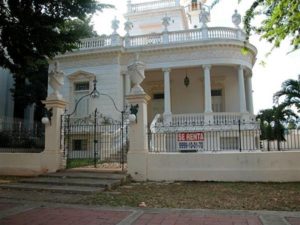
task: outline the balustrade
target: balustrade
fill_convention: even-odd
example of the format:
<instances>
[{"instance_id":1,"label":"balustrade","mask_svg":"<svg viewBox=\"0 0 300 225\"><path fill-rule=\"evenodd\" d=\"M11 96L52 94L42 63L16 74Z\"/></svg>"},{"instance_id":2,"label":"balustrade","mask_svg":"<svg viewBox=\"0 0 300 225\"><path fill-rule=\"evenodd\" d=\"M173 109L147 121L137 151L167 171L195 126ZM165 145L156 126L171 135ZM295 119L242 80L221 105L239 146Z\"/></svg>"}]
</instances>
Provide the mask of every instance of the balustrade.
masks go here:
<instances>
[{"instance_id":1,"label":"balustrade","mask_svg":"<svg viewBox=\"0 0 300 225\"><path fill-rule=\"evenodd\" d=\"M163 43L163 33L154 33L145 35L141 35L133 36L126 37L126 42L130 44L125 44L122 37L121 39L120 45L126 48L131 48L145 46L167 44L177 43L196 42L200 42L204 40L211 39L222 39L245 40L245 34L240 30L234 28L218 27L210 27L212 28L202 29L195 29L179 31L168 32L168 43ZM101 48L112 47L112 36L106 36L104 37L98 37L94 38L82 39L80 44L78 44L78 48L81 50ZM204 30L207 32L207 38L204 34Z\"/></svg>"},{"instance_id":2,"label":"balustrade","mask_svg":"<svg viewBox=\"0 0 300 225\"><path fill-rule=\"evenodd\" d=\"M78 45L78 48L81 50L88 49L99 48L111 46L111 37L98 37L94 38L90 38L82 39Z\"/></svg>"},{"instance_id":3,"label":"balustrade","mask_svg":"<svg viewBox=\"0 0 300 225\"><path fill-rule=\"evenodd\" d=\"M142 3L136 4L131 4L131 11L129 12L134 13L141 12L149 10L164 8L168 7L172 7L176 6L176 1L174 0L163 0L159 1L155 1Z\"/></svg>"},{"instance_id":4,"label":"balustrade","mask_svg":"<svg viewBox=\"0 0 300 225\"><path fill-rule=\"evenodd\" d=\"M238 121L249 124L255 122L255 118L253 116L249 115L245 116L244 114L236 112L223 112L219 113L212 113L204 114L206 113L184 114L172 114L171 119L171 123L166 126L183 127L203 126L210 125L234 125L238 124ZM161 115L157 114L151 124L151 130L158 126L161 127L163 123L161 119L163 119ZM204 117L209 116L211 119L211 121L206 121Z\"/></svg>"}]
</instances>

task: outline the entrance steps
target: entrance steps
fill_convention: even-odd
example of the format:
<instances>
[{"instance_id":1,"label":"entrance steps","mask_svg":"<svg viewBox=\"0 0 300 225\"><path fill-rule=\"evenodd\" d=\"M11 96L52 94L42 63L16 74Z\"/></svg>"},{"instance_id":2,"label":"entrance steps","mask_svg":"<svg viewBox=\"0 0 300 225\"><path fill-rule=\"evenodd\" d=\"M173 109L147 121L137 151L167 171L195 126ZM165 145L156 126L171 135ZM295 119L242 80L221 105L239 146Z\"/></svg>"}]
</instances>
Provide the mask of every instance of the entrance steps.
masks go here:
<instances>
[{"instance_id":1,"label":"entrance steps","mask_svg":"<svg viewBox=\"0 0 300 225\"><path fill-rule=\"evenodd\" d=\"M25 190L38 191L46 191L62 193L89 194L100 192L113 189L119 186L124 183L128 180L128 175L124 173L119 172L85 171L76 170L74 171L65 171L54 173L42 175L37 177L20 179L17 183L0 184L0 188L5 189Z\"/></svg>"}]
</instances>

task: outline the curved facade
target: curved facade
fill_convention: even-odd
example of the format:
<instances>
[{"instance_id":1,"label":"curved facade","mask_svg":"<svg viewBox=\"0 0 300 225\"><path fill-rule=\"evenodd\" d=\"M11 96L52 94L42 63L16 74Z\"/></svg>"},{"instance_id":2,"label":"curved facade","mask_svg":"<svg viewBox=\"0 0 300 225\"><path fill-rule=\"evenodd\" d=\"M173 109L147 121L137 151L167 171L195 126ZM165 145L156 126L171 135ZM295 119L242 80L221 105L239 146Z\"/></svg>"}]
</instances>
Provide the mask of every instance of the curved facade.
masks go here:
<instances>
[{"instance_id":1,"label":"curved facade","mask_svg":"<svg viewBox=\"0 0 300 225\"><path fill-rule=\"evenodd\" d=\"M129 66L137 59L145 64L145 79L142 84L143 89L151 98L148 105L148 122L152 121L157 113L164 115L165 122L169 123L189 119L191 115L198 120L210 123L242 119L247 120L253 120L252 77L252 68L256 59L256 48L247 42L244 33L238 26L238 18L234 21L236 28L222 27L209 27L210 13L204 1L190 1L165 0L134 4L128 1L127 21L125 25L126 35L122 38L117 31L119 27L118 21L112 21L113 35L82 40L77 51L57 56L55 60L58 60L65 75L64 97L70 102L70 110L81 96L92 90L92 81L97 78L100 92L110 95L114 100L118 109L123 109L125 102L125 96L130 93L132 85L127 71ZM97 99L88 99L79 106L78 116L87 115L97 107L102 113L117 118L119 114L108 99L101 97ZM78 89L81 84L83 88ZM247 51L243 51L245 47Z\"/></svg>"}]
</instances>

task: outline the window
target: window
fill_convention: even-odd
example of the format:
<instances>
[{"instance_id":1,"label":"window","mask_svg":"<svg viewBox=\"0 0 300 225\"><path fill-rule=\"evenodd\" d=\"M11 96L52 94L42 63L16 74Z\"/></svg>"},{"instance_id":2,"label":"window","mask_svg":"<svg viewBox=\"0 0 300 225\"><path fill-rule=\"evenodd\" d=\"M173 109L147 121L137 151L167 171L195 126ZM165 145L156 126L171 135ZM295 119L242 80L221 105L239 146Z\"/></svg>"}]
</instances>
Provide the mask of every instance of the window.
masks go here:
<instances>
[{"instance_id":1,"label":"window","mask_svg":"<svg viewBox=\"0 0 300 225\"><path fill-rule=\"evenodd\" d=\"M158 93L153 95L153 99L164 99L164 93Z\"/></svg>"},{"instance_id":2,"label":"window","mask_svg":"<svg viewBox=\"0 0 300 225\"><path fill-rule=\"evenodd\" d=\"M223 107L222 90L220 89L213 89L215 90L211 90L212 102L212 110L215 112L221 112L223 111Z\"/></svg>"},{"instance_id":3,"label":"window","mask_svg":"<svg viewBox=\"0 0 300 225\"><path fill-rule=\"evenodd\" d=\"M86 151L87 149L87 140L81 139L76 139L74 140L73 141L73 146L72 150L75 151Z\"/></svg>"},{"instance_id":4,"label":"window","mask_svg":"<svg viewBox=\"0 0 300 225\"><path fill-rule=\"evenodd\" d=\"M89 89L89 83L88 81L86 82L82 82L74 83L74 87L75 91L88 91Z\"/></svg>"},{"instance_id":5,"label":"window","mask_svg":"<svg viewBox=\"0 0 300 225\"><path fill-rule=\"evenodd\" d=\"M211 96L222 96L222 90L212 90L211 92Z\"/></svg>"},{"instance_id":6,"label":"window","mask_svg":"<svg viewBox=\"0 0 300 225\"><path fill-rule=\"evenodd\" d=\"M191 5L191 9L192 11L197 10L198 10L198 5L197 0L192 0Z\"/></svg>"}]
</instances>

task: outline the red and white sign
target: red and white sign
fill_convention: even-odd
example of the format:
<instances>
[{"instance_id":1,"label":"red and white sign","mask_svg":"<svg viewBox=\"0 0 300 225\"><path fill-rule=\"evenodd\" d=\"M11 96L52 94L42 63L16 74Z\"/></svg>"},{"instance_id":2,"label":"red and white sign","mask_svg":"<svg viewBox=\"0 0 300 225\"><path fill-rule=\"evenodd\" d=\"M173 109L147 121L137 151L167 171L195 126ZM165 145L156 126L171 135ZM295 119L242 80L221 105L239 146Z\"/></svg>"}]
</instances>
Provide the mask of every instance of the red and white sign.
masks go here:
<instances>
[{"instance_id":1,"label":"red and white sign","mask_svg":"<svg viewBox=\"0 0 300 225\"><path fill-rule=\"evenodd\" d=\"M178 133L177 137L177 141L204 141L204 133L202 132L186 132L184 133Z\"/></svg>"},{"instance_id":2,"label":"red and white sign","mask_svg":"<svg viewBox=\"0 0 300 225\"><path fill-rule=\"evenodd\" d=\"M203 149L204 136L204 132L183 132L177 134L177 149L181 151L188 151L192 150L193 151L197 151Z\"/></svg>"}]
</instances>

